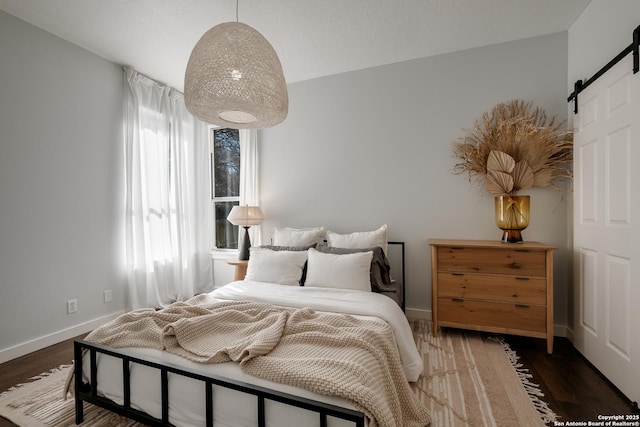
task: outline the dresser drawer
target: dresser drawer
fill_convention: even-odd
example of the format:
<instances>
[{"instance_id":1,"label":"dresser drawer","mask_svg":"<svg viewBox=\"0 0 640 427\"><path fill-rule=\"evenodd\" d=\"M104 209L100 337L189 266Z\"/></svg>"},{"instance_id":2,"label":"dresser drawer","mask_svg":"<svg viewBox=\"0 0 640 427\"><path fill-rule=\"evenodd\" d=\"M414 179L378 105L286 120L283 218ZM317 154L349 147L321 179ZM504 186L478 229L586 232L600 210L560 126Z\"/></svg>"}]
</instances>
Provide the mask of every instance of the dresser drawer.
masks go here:
<instances>
[{"instance_id":1,"label":"dresser drawer","mask_svg":"<svg viewBox=\"0 0 640 427\"><path fill-rule=\"evenodd\" d=\"M546 279L534 277L516 276L484 275L465 273L438 273L438 297L449 297L469 299L476 299L524 304L546 305Z\"/></svg>"},{"instance_id":2,"label":"dresser drawer","mask_svg":"<svg viewBox=\"0 0 640 427\"><path fill-rule=\"evenodd\" d=\"M438 308L439 312L439 321L443 324L451 323L461 327L467 327L472 326L504 329L507 334L513 331L526 331L540 333L546 333L546 310L544 306L523 306L515 304L466 300L458 300L447 298L439 298Z\"/></svg>"},{"instance_id":3,"label":"dresser drawer","mask_svg":"<svg viewBox=\"0 0 640 427\"><path fill-rule=\"evenodd\" d=\"M545 260L545 252L527 249L507 248L503 249L489 248L459 247L453 246L449 247L437 247L437 268L439 272L461 272L502 274L541 277L546 277Z\"/></svg>"}]
</instances>

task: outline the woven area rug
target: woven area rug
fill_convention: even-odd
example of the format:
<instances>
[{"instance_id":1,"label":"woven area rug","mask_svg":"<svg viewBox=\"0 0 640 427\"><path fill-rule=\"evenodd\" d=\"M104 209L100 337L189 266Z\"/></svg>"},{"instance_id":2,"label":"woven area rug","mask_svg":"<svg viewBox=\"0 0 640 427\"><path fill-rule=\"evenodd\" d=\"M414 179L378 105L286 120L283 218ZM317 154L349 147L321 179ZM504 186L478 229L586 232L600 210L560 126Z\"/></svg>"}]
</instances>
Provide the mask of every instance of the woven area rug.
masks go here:
<instances>
[{"instance_id":1,"label":"woven area rug","mask_svg":"<svg viewBox=\"0 0 640 427\"><path fill-rule=\"evenodd\" d=\"M517 355L502 339L479 333L452 329L441 329L437 338L432 336L432 322L423 320L410 320L415 340L424 362L423 376L412 387L430 411L434 426L542 426L556 421L557 417L542 399L543 395L536 384L530 382L531 376L518 362Z\"/></svg>"},{"instance_id":2,"label":"woven area rug","mask_svg":"<svg viewBox=\"0 0 640 427\"><path fill-rule=\"evenodd\" d=\"M412 387L431 412L434 426L543 426L556 420L555 415L541 399L542 395L535 384L530 383L530 375L518 364L516 355L502 340L473 332L446 329L435 339L431 333L431 322L423 320L410 320L416 343L423 356L424 364L423 376ZM30 427L45 426L65 427L74 425L74 399L63 400L62 391L70 366L63 366L39 376L32 382L17 386L0 395L0 415L20 426ZM91 427L139 426L139 424L85 403L85 422L81 425Z\"/></svg>"}]
</instances>

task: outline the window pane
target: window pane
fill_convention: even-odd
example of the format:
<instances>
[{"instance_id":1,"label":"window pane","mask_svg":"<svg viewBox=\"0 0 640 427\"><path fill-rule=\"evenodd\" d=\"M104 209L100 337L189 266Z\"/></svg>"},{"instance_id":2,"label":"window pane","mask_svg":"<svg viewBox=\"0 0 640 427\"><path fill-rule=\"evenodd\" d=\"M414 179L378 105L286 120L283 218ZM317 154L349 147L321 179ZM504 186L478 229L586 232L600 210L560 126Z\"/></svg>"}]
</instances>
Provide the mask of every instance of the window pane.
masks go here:
<instances>
[{"instance_id":1,"label":"window pane","mask_svg":"<svg viewBox=\"0 0 640 427\"><path fill-rule=\"evenodd\" d=\"M221 249L238 249L238 227L233 225L226 219L233 206L239 205L239 202L215 202L215 223L216 228L215 232L216 240L216 248Z\"/></svg>"},{"instance_id":2,"label":"window pane","mask_svg":"<svg viewBox=\"0 0 640 427\"><path fill-rule=\"evenodd\" d=\"M240 167L240 155L239 132L237 129L225 129L214 129L214 178L215 188L214 197L239 197Z\"/></svg>"}]
</instances>

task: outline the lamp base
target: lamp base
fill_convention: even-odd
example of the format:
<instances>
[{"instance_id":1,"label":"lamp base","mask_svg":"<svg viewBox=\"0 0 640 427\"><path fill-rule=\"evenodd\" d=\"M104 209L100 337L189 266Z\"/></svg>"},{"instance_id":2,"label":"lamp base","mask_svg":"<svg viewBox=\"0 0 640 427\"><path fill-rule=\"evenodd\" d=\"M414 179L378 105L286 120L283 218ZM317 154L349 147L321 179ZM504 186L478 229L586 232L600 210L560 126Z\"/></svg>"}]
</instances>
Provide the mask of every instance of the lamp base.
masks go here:
<instances>
[{"instance_id":1,"label":"lamp base","mask_svg":"<svg viewBox=\"0 0 640 427\"><path fill-rule=\"evenodd\" d=\"M249 249L251 245L248 231L249 227L245 226L246 227L242 227L245 229L245 233L243 239L241 247L239 249L239 255L238 259L241 260L245 260L243 261L249 260L250 249Z\"/></svg>"}]
</instances>

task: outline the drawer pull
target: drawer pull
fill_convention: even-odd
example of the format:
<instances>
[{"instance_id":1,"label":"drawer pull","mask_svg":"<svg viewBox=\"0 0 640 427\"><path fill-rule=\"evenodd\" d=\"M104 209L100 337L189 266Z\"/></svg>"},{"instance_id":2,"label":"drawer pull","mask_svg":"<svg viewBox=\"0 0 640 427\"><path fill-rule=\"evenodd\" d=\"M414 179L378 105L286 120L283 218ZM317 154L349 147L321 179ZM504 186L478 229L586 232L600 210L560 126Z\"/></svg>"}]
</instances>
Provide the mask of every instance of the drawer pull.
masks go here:
<instances>
[{"instance_id":1,"label":"drawer pull","mask_svg":"<svg viewBox=\"0 0 640 427\"><path fill-rule=\"evenodd\" d=\"M460 273L454 272L450 274L453 276L464 276L464 273Z\"/></svg>"},{"instance_id":2,"label":"drawer pull","mask_svg":"<svg viewBox=\"0 0 640 427\"><path fill-rule=\"evenodd\" d=\"M530 306L529 305L521 304L516 304L514 305L518 308L530 308Z\"/></svg>"},{"instance_id":3,"label":"drawer pull","mask_svg":"<svg viewBox=\"0 0 640 427\"><path fill-rule=\"evenodd\" d=\"M462 250L465 248L461 247L450 247L450 250Z\"/></svg>"},{"instance_id":4,"label":"drawer pull","mask_svg":"<svg viewBox=\"0 0 640 427\"><path fill-rule=\"evenodd\" d=\"M531 250L525 249L515 249L516 252L531 252Z\"/></svg>"},{"instance_id":5,"label":"drawer pull","mask_svg":"<svg viewBox=\"0 0 640 427\"><path fill-rule=\"evenodd\" d=\"M464 302L464 299L460 298L452 298L452 301L457 302Z\"/></svg>"},{"instance_id":6,"label":"drawer pull","mask_svg":"<svg viewBox=\"0 0 640 427\"><path fill-rule=\"evenodd\" d=\"M516 277L516 281L517 280L527 281L531 279L528 277Z\"/></svg>"}]
</instances>

